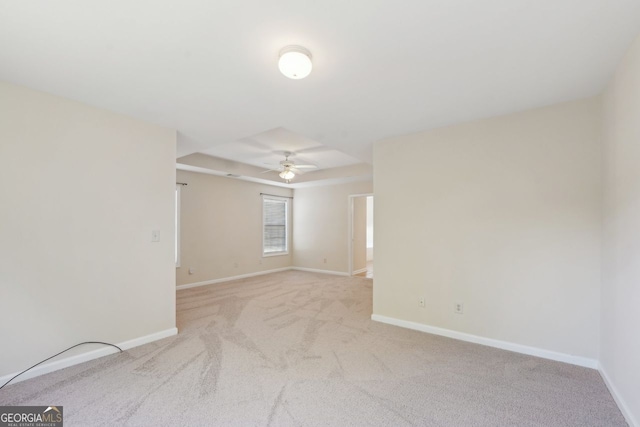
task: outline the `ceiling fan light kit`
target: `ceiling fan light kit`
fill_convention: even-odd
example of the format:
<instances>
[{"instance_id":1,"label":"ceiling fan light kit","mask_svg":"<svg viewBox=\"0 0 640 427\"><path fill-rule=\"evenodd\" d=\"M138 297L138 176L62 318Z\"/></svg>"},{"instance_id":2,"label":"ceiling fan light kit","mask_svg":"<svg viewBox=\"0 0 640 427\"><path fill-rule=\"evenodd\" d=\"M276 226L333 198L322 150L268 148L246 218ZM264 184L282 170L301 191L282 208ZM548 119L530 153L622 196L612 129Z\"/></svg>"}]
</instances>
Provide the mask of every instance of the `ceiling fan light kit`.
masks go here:
<instances>
[{"instance_id":1,"label":"ceiling fan light kit","mask_svg":"<svg viewBox=\"0 0 640 427\"><path fill-rule=\"evenodd\" d=\"M288 181L294 178L295 176L294 172L289 169L286 169L279 173L279 175L280 177Z\"/></svg>"},{"instance_id":2,"label":"ceiling fan light kit","mask_svg":"<svg viewBox=\"0 0 640 427\"><path fill-rule=\"evenodd\" d=\"M311 54L305 47L294 45L284 47L280 52L279 55L278 67L282 74L291 79L302 79L308 76L312 69Z\"/></svg>"}]
</instances>

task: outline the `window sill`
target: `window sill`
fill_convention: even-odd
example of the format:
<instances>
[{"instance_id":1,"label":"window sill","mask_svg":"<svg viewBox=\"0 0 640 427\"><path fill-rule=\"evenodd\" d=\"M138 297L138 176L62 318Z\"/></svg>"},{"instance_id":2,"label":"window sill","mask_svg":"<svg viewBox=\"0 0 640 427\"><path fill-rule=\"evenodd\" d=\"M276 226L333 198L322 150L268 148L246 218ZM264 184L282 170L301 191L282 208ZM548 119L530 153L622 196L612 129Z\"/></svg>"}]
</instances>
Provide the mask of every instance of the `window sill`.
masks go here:
<instances>
[{"instance_id":1,"label":"window sill","mask_svg":"<svg viewBox=\"0 0 640 427\"><path fill-rule=\"evenodd\" d=\"M280 256L289 255L289 254L288 250L287 252L279 252L267 253L263 253L262 257L264 258L269 257Z\"/></svg>"}]
</instances>

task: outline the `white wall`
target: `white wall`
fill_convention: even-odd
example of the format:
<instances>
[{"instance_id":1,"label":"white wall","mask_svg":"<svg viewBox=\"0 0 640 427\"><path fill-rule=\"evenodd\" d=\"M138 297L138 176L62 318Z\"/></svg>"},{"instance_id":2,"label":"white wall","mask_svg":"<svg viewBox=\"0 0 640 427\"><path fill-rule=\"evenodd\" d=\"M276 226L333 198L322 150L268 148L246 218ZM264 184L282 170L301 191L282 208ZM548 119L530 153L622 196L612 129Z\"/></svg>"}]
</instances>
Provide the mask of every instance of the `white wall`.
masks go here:
<instances>
[{"instance_id":1,"label":"white wall","mask_svg":"<svg viewBox=\"0 0 640 427\"><path fill-rule=\"evenodd\" d=\"M376 278L374 282L374 314L591 359L598 357L601 242L601 209L600 98L593 98L391 139L376 143L374 149L376 260ZM464 302L464 314L454 314L454 302ZM419 296L426 297L426 308L419 308Z\"/></svg>"},{"instance_id":2,"label":"white wall","mask_svg":"<svg viewBox=\"0 0 640 427\"><path fill-rule=\"evenodd\" d=\"M348 201L348 195L373 193L372 181L363 181L350 183L297 189L294 192L293 214L294 220L294 255L293 264L298 267L326 270L335 272L348 273L349 267L348 240L349 236L348 225L349 206Z\"/></svg>"},{"instance_id":3,"label":"white wall","mask_svg":"<svg viewBox=\"0 0 640 427\"><path fill-rule=\"evenodd\" d=\"M373 217L374 207L373 196L367 196L367 236L366 240L367 252L366 258L368 262L373 260L374 230L373 223L374 222Z\"/></svg>"},{"instance_id":4,"label":"white wall","mask_svg":"<svg viewBox=\"0 0 640 427\"><path fill-rule=\"evenodd\" d=\"M96 340L118 343L175 327L174 242L175 132L65 99L21 87L0 83L0 343L0 376L16 372L81 341ZM161 242L151 243L151 230L161 230ZM84 347L80 353L96 347Z\"/></svg>"},{"instance_id":5,"label":"white wall","mask_svg":"<svg viewBox=\"0 0 640 427\"><path fill-rule=\"evenodd\" d=\"M191 284L292 266L291 233L289 237L289 255L262 257L262 193L284 196L291 196L293 190L229 178L184 171L177 171L177 181L188 183L181 189L181 266L176 269L177 285ZM189 275L189 267L194 267L194 273Z\"/></svg>"},{"instance_id":6,"label":"white wall","mask_svg":"<svg viewBox=\"0 0 640 427\"><path fill-rule=\"evenodd\" d=\"M367 264L367 249L366 245L367 241L367 197L365 196L353 198L353 214L352 231L353 235L352 246L352 253L353 257L352 266L352 272L366 270Z\"/></svg>"},{"instance_id":7,"label":"white wall","mask_svg":"<svg viewBox=\"0 0 640 427\"><path fill-rule=\"evenodd\" d=\"M177 170L177 180L189 184L181 189L181 266L175 270L177 286L199 283L293 266L348 273L348 195L372 193L372 182L368 181L304 188L294 190L199 173ZM292 221L289 256L262 257L262 217L261 192L277 195L294 197L290 204ZM364 205L362 210L361 233L356 233L361 241L361 253L356 251L358 266L365 267L366 224ZM189 267L193 267L195 273L189 274ZM366 199L361 198L363 206Z\"/></svg>"},{"instance_id":8,"label":"white wall","mask_svg":"<svg viewBox=\"0 0 640 427\"><path fill-rule=\"evenodd\" d=\"M640 36L635 41L619 67L604 96L604 207L604 268L602 292L602 333L600 359L601 367L629 421L633 425L640 426L640 308L640 88Z\"/></svg>"}]
</instances>

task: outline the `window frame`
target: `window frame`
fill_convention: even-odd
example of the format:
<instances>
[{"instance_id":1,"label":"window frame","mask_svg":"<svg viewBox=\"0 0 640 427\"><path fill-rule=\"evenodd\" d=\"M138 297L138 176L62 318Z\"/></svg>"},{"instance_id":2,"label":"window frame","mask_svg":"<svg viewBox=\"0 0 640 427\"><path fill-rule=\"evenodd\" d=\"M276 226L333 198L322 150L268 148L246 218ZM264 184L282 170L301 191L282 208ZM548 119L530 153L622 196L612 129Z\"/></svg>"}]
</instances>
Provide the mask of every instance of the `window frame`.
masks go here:
<instances>
[{"instance_id":1,"label":"window frame","mask_svg":"<svg viewBox=\"0 0 640 427\"><path fill-rule=\"evenodd\" d=\"M268 257L289 255L290 222L290 205L288 197L283 197L267 195L263 195L261 200L262 206L262 226L261 230L262 236L262 258ZM285 207L284 211L285 213L285 223L284 227L285 231L285 240L284 238L285 247L285 251L279 251L265 252L265 201L269 201L283 202Z\"/></svg>"},{"instance_id":2,"label":"window frame","mask_svg":"<svg viewBox=\"0 0 640 427\"><path fill-rule=\"evenodd\" d=\"M174 232L175 242L174 255L175 267L178 268L181 266L181 259L180 236L180 222L181 200L181 194L182 184L176 184L175 197L175 225L174 223L175 228Z\"/></svg>"}]
</instances>

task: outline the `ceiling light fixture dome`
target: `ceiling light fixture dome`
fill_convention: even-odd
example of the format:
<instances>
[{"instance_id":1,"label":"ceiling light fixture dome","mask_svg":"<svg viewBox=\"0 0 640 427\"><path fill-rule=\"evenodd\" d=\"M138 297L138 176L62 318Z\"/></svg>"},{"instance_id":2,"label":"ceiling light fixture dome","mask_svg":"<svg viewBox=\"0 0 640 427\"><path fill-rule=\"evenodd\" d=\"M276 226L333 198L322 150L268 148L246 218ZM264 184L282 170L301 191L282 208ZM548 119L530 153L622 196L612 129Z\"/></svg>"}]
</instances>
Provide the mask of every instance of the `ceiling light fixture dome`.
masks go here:
<instances>
[{"instance_id":1,"label":"ceiling light fixture dome","mask_svg":"<svg viewBox=\"0 0 640 427\"><path fill-rule=\"evenodd\" d=\"M294 178L295 177L295 173L289 169L288 168L284 168L286 169L279 173L279 176L284 179L288 181Z\"/></svg>"},{"instance_id":2,"label":"ceiling light fixture dome","mask_svg":"<svg viewBox=\"0 0 640 427\"><path fill-rule=\"evenodd\" d=\"M278 66L282 74L291 79L301 79L307 77L310 73L312 69L311 54L307 49L302 46L292 45L283 48L280 52Z\"/></svg>"}]
</instances>

